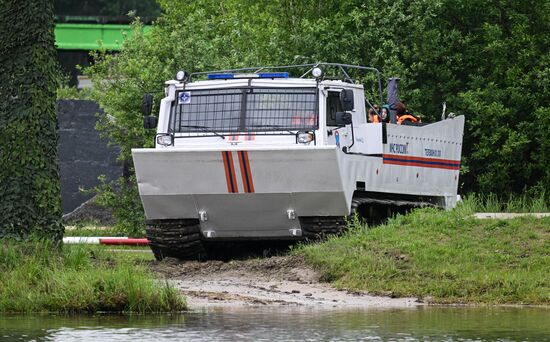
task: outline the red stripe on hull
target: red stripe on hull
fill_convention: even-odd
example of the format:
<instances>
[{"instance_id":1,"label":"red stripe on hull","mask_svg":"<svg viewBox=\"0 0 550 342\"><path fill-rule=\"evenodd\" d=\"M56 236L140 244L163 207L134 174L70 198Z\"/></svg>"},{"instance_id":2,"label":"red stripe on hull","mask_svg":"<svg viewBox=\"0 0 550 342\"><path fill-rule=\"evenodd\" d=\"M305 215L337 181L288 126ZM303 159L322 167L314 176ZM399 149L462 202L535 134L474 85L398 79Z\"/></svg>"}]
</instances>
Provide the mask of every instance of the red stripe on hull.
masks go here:
<instances>
[{"instance_id":1,"label":"red stripe on hull","mask_svg":"<svg viewBox=\"0 0 550 342\"><path fill-rule=\"evenodd\" d=\"M244 151L240 151L239 153L238 151L239 162L241 173L243 185L245 192L250 193L254 193L254 188L253 181L248 158L248 152Z\"/></svg>"},{"instance_id":2,"label":"red stripe on hull","mask_svg":"<svg viewBox=\"0 0 550 342\"><path fill-rule=\"evenodd\" d=\"M389 160L385 160L384 159L383 164L388 164L406 166L413 166L431 168L435 168L451 170L459 170L459 166L454 166L438 165L434 165L419 163L413 162L415 161L407 162L393 161Z\"/></svg>"},{"instance_id":3,"label":"red stripe on hull","mask_svg":"<svg viewBox=\"0 0 550 342\"><path fill-rule=\"evenodd\" d=\"M255 192L254 188L253 179L250 167L249 157L248 156L248 152L244 151L243 153L244 163L245 169L248 176L248 184L250 194Z\"/></svg>"},{"instance_id":4,"label":"red stripe on hull","mask_svg":"<svg viewBox=\"0 0 550 342\"><path fill-rule=\"evenodd\" d=\"M235 170L234 164L233 157L231 152L227 152L230 175L232 182L234 191L231 192L236 193L238 193L238 185Z\"/></svg>"},{"instance_id":5,"label":"red stripe on hull","mask_svg":"<svg viewBox=\"0 0 550 342\"><path fill-rule=\"evenodd\" d=\"M446 159L430 158L421 157L409 156L402 155L388 154L383 154L383 158L392 158L405 160L409 161L416 161L431 162L444 163L453 164L457 166L460 166L460 160L450 160Z\"/></svg>"},{"instance_id":6,"label":"red stripe on hull","mask_svg":"<svg viewBox=\"0 0 550 342\"><path fill-rule=\"evenodd\" d=\"M222 156L222 159L224 164L224 168L226 180L227 188L229 193L238 193L237 182L236 183L235 170L233 164L233 160L231 152L223 151L221 152Z\"/></svg>"},{"instance_id":7,"label":"red stripe on hull","mask_svg":"<svg viewBox=\"0 0 550 342\"><path fill-rule=\"evenodd\" d=\"M239 164L240 167L242 180L244 191L248 193L249 191L250 193L249 188L247 184L247 176L245 172L246 172L244 159L243 154L243 152L238 152Z\"/></svg>"}]
</instances>

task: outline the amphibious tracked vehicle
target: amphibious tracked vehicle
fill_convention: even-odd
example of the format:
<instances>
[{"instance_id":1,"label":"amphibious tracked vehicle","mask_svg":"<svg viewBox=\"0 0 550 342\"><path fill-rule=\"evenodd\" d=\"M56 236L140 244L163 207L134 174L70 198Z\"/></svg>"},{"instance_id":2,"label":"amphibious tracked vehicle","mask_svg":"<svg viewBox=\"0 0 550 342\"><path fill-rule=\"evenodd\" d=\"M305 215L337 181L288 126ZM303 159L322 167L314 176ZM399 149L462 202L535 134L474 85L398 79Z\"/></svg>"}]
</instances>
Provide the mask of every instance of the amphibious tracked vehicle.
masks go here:
<instances>
[{"instance_id":1,"label":"amphibious tracked vehicle","mask_svg":"<svg viewBox=\"0 0 550 342\"><path fill-rule=\"evenodd\" d=\"M395 80L389 90L390 122L367 123L367 113L375 102L383 103L381 74L374 68L332 63L319 64L252 68L194 73L178 72L176 79L167 82L158 117L151 116L152 97L146 94L143 104L144 124L147 128L156 128L155 147L132 149L139 191L147 219L147 236L157 260L166 257L189 259L207 257L209 241L244 241L293 240L344 231L347 217L354 211L368 221L414 207L428 205L448 209L456 205L464 121L464 116L445 117L434 123L398 125L393 110ZM375 96L368 95L362 83L351 77L359 72L370 73Z\"/></svg>"}]
</instances>

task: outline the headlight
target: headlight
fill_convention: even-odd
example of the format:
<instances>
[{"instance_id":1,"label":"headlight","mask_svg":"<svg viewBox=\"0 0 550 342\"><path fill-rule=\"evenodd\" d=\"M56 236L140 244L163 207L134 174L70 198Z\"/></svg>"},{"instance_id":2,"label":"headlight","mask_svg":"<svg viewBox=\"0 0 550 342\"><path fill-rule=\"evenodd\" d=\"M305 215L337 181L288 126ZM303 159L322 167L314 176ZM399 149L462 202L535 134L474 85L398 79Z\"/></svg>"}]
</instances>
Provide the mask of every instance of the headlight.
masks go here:
<instances>
[{"instance_id":1,"label":"headlight","mask_svg":"<svg viewBox=\"0 0 550 342\"><path fill-rule=\"evenodd\" d=\"M314 140L314 136L312 133L306 132L298 132L297 135L297 141L298 143L307 144Z\"/></svg>"},{"instance_id":2,"label":"headlight","mask_svg":"<svg viewBox=\"0 0 550 342\"><path fill-rule=\"evenodd\" d=\"M323 73L321 69L317 67L312 70L312 75L317 78L321 77Z\"/></svg>"},{"instance_id":3,"label":"headlight","mask_svg":"<svg viewBox=\"0 0 550 342\"><path fill-rule=\"evenodd\" d=\"M173 143L173 139L171 134L158 134L156 138L156 143L163 146L171 146Z\"/></svg>"},{"instance_id":4,"label":"headlight","mask_svg":"<svg viewBox=\"0 0 550 342\"><path fill-rule=\"evenodd\" d=\"M181 70L176 73L176 80L177 80L181 82L187 81L189 74L185 71Z\"/></svg>"}]
</instances>

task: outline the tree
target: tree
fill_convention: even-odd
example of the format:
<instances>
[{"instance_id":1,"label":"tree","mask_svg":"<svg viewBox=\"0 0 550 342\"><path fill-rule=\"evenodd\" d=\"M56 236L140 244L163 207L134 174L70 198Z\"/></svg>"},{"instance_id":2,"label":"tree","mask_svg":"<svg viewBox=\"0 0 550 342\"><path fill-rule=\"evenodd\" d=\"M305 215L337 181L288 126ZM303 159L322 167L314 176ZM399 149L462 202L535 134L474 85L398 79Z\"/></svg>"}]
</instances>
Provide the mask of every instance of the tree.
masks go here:
<instances>
[{"instance_id":1,"label":"tree","mask_svg":"<svg viewBox=\"0 0 550 342\"><path fill-rule=\"evenodd\" d=\"M466 116L462 164L462 192L479 191L505 195L526 191L539 195L550 187L550 102L550 45L548 40L550 29L550 3L546 0L515 1L493 0L482 2L462 0L388 0L296 1L278 0L266 2L247 0L191 0L184 3L168 0L158 0L164 11L148 36L137 34L125 42L120 55L98 55L97 64L88 69L95 81L94 97L110 117L103 117L102 129L114 143L122 147L121 159L131 161L131 147L152 146L152 134L143 130L139 109L142 94L147 91L156 93L157 101L163 94L164 81L173 78L177 70L200 71L256 65L281 65L322 61L366 65L378 68L386 79L392 76L401 77L400 96L415 113L420 113L426 123L440 118L442 101L446 101L451 111Z\"/></svg>"},{"instance_id":2,"label":"tree","mask_svg":"<svg viewBox=\"0 0 550 342\"><path fill-rule=\"evenodd\" d=\"M550 29L550 2L544 0L514 1L493 0L481 2L458 0L430 1L423 0L405 1L367 1L343 1L331 14L320 19L306 16L294 25L296 30L294 49L302 55L313 56L317 59L371 65L380 69L385 77L396 76L401 78L400 95L414 111L422 114L426 122L436 120L441 112L441 102L446 101L451 111L466 115L466 129L463 148L462 192L475 191L505 195L527 191L534 195L550 194L550 164L548 149L550 101L550 45L548 40ZM314 13L312 8L305 13Z\"/></svg>"},{"instance_id":3,"label":"tree","mask_svg":"<svg viewBox=\"0 0 550 342\"><path fill-rule=\"evenodd\" d=\"M5 0L0 9L0 173L0 237L14 237L23 238L33 235L60 240L63 234L63 227L61 223L61 213L58 166L57 161L57 122L55 104L58 75L53 30L53 5L51 1L41 0L20 1L16 0Z\"/></svg>"}]
</instances>

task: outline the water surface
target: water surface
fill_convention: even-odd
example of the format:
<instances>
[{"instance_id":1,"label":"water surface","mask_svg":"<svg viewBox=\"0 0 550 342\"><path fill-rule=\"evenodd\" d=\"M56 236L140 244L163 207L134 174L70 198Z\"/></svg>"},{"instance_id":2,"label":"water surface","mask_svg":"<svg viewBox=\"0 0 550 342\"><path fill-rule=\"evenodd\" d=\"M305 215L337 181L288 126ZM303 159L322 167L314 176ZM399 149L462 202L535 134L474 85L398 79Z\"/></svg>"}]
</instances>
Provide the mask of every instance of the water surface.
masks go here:
<instances>
[{"instance_id":1,"label":"water surface","mask_svg":"<svg viewBox=\"0 0 550 342\"><path fill-rule=\"evenodd\" d=\"M211 309L176 315L115 316L109 315L83 316L54 316L50 315L28 316L0 316L0 341L137 341L148 340L156 342L167 341L333 341L356 340L379 341L550 341L550 309L538 308L435 308L355 310L325 310L283 307L260 308L256 307Z\"/></svg>"}]
</instances>

